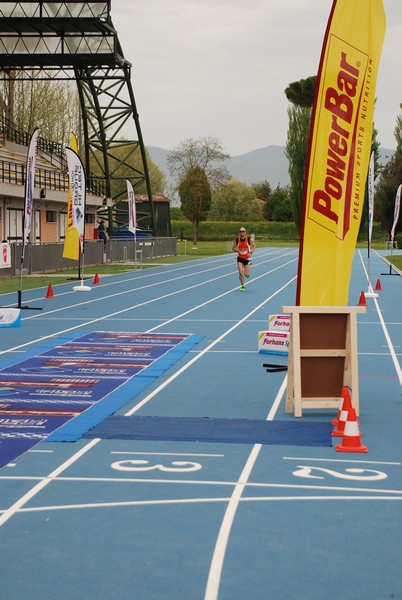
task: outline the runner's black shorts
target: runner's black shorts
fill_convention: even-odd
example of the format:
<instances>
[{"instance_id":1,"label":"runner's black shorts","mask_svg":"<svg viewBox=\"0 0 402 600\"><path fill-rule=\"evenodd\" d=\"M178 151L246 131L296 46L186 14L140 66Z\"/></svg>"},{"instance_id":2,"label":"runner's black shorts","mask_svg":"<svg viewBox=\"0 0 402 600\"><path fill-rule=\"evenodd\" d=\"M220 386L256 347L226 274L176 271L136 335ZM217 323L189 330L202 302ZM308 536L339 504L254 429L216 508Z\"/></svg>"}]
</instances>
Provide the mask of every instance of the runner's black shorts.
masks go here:
<instances>
[{"instance_id":1,"label":"runner's black shorts","mask_svg":"<svg viewBox=\"0 0 402 600\"><path fill-rule=\"evenodd\" d=\"M239 262L246 266L247 265L251 264L251 260L241 258L239 255L237 258L237 262Z\"/></svg>"}]
</instances>

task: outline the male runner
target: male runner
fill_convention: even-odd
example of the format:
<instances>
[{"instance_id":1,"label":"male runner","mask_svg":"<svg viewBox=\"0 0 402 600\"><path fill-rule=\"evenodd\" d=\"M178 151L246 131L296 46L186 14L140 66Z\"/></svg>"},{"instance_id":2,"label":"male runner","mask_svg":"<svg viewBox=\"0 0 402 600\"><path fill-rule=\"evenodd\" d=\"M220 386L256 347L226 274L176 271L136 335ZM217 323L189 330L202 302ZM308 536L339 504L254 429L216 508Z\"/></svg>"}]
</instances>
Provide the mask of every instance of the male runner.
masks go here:
<instances>
[{"instance_id":1,"label":"male runner","mask_svg":"<svg viewBox=\"0 0 402 600\"><path fill-rule=\"evenodd\" d=\"M249 278L250 274L251 256L256 247L254 240L246 234L246 230L244 227L240 227L239 231L239 235L235 240L231 250L238 253L237 259L237 263L239 278L241 284L240 291L245 291L245 278Z\"/></svg>"}]
</instances>

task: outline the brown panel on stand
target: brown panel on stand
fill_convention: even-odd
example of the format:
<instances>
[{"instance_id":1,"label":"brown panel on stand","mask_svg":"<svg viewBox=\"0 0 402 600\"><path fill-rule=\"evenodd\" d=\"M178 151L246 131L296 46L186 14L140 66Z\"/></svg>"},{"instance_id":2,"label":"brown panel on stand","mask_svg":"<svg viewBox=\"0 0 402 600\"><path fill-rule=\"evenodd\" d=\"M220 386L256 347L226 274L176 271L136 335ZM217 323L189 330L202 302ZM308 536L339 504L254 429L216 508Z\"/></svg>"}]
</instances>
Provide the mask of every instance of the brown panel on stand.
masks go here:
<instances>
[{"instance_id":1,"label":"brown panel on stand","mask_svg":"<svg viewBox=\"0 0 402 600\"><path fill-rule=\"evenodd\" d=\"M346 336L347 315L343 314L300 314L300 340L302 349L332 349L345 348Z\"/></svg>"},{"instance_id":2,"label":"brown panel on stand","mask_svg":"<svg viewBox=\"0 0 402 600\"><path fill-rule=\"evenodd\" d=\"M343 357L301 357L301 385L302 397L320 398L321 397L339 397L343 386L344 366L345 361Z\"/></svg>"}]
</instances>

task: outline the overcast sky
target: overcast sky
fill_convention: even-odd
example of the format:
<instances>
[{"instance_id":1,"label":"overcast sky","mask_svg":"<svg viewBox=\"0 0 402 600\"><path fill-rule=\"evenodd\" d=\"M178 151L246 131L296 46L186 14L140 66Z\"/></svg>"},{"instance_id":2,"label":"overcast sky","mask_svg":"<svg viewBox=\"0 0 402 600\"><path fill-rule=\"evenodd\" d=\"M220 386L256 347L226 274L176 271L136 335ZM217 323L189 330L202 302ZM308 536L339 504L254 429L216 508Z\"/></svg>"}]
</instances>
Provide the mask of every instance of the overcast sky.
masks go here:
<instances>
[{"instance_id":1,"label":"overcast sky","mask_svg":"<svg viewBox=\"0 0 402 600\"><path fill-rule=\"evenodd\" d=\"M132 65L132 82L145 145L171 149L187 138L214 137L220 140L224 149L233 156L271 145L285 146L288 123L287 113L288 103L283 91L291 82L317 74L325 30L333 0L111 0L111 13L125 57ZM380 144L386 148L395 148L394 128L402 100L402 0L383 0L387 25L376 90L377 101L374 118Z\"/></svg>"}]
</instances>

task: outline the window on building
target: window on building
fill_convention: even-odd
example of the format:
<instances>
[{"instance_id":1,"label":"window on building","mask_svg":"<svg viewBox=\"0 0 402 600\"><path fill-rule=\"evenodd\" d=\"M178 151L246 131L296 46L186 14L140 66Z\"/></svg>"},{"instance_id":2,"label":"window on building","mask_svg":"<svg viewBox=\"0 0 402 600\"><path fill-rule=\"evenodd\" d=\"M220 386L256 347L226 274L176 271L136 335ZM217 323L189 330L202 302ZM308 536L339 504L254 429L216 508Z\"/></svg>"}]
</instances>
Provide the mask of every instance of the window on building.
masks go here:
<instances>
[{"instance_id":1,"label":"window on building","mask_svg":"<svg viewBox=\"0 0 402 600\"><path fill-rule=\"evenodd\" d=\"M49 223L55 223L57 220L57 212L55 211L46 210L46 222Z\"/></svg>"}]
</instances>

